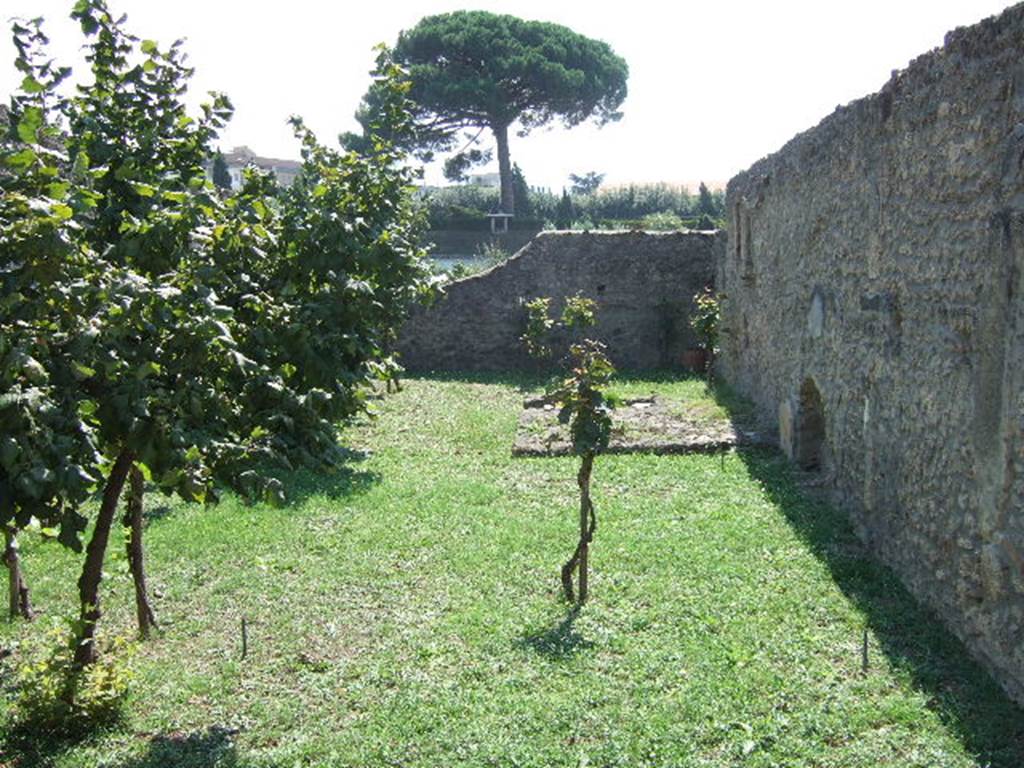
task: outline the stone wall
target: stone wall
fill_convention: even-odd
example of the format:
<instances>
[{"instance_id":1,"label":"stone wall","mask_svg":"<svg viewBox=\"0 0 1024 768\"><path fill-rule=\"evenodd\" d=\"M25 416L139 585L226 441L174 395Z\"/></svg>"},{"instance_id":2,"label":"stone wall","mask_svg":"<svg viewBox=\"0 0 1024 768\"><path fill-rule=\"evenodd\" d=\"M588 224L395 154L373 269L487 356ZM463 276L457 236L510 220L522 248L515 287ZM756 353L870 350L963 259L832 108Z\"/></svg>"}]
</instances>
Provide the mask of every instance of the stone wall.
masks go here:
<instances>
[{"instance_id":1,"label":"stone wall","mask_svg":"<svg viewBox=\"0 0 1024 768\"><path fill-rule=\"evenodd\" d=\"M599 323L590 335L607 343L610 357L619 368L651 368L678 365L683 351L694 343L689 321L693 307L692 296L712 281L715 259L724 247L724 237L716 233L684 232L662 233L624 232L569 233L545 231L510 259L485 272L450 284L441 300L412 317L401 332L399 347L403 364L411 371L447 370L476 371L534 370L535 366L519 339L525 328L526 312L522 302L542 295L554 298L553 309L560 311L560 298L579 292L597 301Z\"/></svg>"},{"instance_id":2,"label":"stone wall","mask_svg":"<svg viewBox=\"0 0 1024 768\"><path fill-rule=\"evenodd\" d=\"M480 253L486 246L499 247L508 253L514 253L529 243L538 232L538 229L511 229L507 232L493 234L486 230L477 231L447 229L449 230L431 230L426 233L424 241L432 246L432 253L437 256L450 255L472 255Z\"/></svg>"},{"instance_id":3,"label":"stone wall","mask_svg":"<svg viewBox=\"0 0 1024 768\"><path fill-rule=\"evenodd\" d=\"M1024 4L973 27L950 32L943 47L918 58L876 94L850 104L729 182L730 240L716 280L726 294L722 321L728 333L720 363L724 376L767 414L779 414L782 446L805 467L818 469L850 512L862 536L919 598L933 607L1019 702L1024 700L1024 192Z\"/></svg>"}]
</instances>

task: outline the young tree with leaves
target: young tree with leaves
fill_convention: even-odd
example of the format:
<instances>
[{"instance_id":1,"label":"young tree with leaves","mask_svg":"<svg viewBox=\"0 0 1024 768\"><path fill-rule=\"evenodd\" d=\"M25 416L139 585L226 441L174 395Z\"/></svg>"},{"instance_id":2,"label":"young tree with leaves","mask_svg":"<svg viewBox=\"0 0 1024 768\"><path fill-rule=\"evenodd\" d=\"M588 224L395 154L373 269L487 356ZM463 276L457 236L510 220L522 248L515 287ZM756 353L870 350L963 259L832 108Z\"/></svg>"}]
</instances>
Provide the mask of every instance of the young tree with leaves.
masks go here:
<instances>
[{"instance_id":1,"label":"young tree with leaves","mask_svg":"<svg viewBox=\"0 0 1024 768\"><path fill-rule=\"evenodd\" d=\"M78 584L81 607L74 660L79 667L95 661L103 561L125 484L131 487L125 520L141 631L145 634L152 619L142 566L141 479L190 501L211 500L216 483L230 485L251 496L281 498L281 484L256 469L269 458L285 466L321 466L338 457L336 422L364 408L366 388L384 366L387 343L410 305L431 288L401 154L383 142L367 157L328 151L296 120L305 162L301 181L279 202L269 179L254 177L246 192L223 202L206 179L203 164L231 106L219 95L195 118L186 113L182 100L190 74L177 43L166 49L130 36L101 0L79 0L73 12L87 38L93 81L59 105L67 120L66 132L47 129L64 149L53 162L37 148L43 115L27 109L13 112L14 137L4 145L5 165L20 171L3 183L25 187L1 202L0 254L16 268L4 271L3 297L13 331L3 335L0 352L19 364L4 370L0 417L23 442L4 449L2 483L22 494L3 494L3 516L22 525L32 515L73 543L84 526L77 503L98 484L103 491ZM380 68L387 130L397 136L408 113L399 71L384 58ZM20 270L28 253L44 261L45 277L59 279L36 304L27 302L25 285L37 292L52 285ZM59 472L25 451L33 442L58 466ZM51 89L37 77L22 84L29 94ZM60 432L39 429L42 418L57 420ZM60 269L80 271L65 286ZM34 67L29 51L19 69Z\"/></svg>"},{"instance_id":2,"label":"young tree with leaves","mask_svg":"<svg viewBox=\"0 0 1024 768\"><path fill-rule=\"evenodd\" d=\"M573 572L578 574L578 602L586 602L588 595L588 568L589 548L596 530L596 516L590 492L591 475L595 456L607 448L611 434L610 406L602 391L615 371L607 357L604 345L596 341L586 339L570 347L570 373L552 393L551 397L560 406L559 419L562 423L568 423L573 451L581 460L577 480L580 496L579 523L579 539L573 555L562 568L561 575L564 595L569 602L573 600Z\"/></svg>"},{"instance_id":3,"label":"young tree with leaves","mask_svg":"<svg viewBox=\"0 0 1024 768\"><path fill-rule=\"evenodd\" d=\"M470 147L485 129L490 131L495 141L501 185L500 212L516 213L508 132L515 126L521 136L558 118L569 128L593 118L601 125L621 118L620 107L627 93L628 66L606 43L588 38L563 26L481 11L457 11L423 18L415 27L401 33L393 51L395 62L408 70L412 85L410 96L415 106L415 130L407 142L427 160L436 151L451 151L459 145L462 130L471 129ZM381 95L371 86L356 116L364 128L363 136L349 134L346 139L351 146L364 145L378 123Z\"/></svg>"},{"instance_id":4,"label":"young tree with leaves","mask_svg":"<svg viewBox=\"0 0 1024 768\"><path fill-rule=\"evenodd\" d=\"M96 332L89 319L104 286L105 275L92 272L92 253L78 241L74 215L95 205L95 194L75 183L72 169L62 148L56 91L70 70L56 67L44 56L47 40L38 21L13 24L17 68L22 76L21 87L12 97L0 129L0 522L5 538L4 559L9 575L9 608L11 615L32 616L29 592L22 570L16 534L34 519L41 524L43 534L76 548L87 521L78 510L99 479L95 434L78 390L79 365L72 348Z\"/></svg>"},{"instance_id":5,"label":"young tree with leaves","mask_svg":"<svg viewBox=\"0 0 1024 768\"><path fill-rule=\"evenodd\" d=\"M579 516L579 538L572 556L561 568L561 582L566 600L584 603L589 596L589 549L596 531L597 521L590 491L594 457L607 448L611 435L611 405L603 393L615 370L606 355L606 348L601 342L583 338L569 347L567 362L568 373L546 392L545 399L559 407L558 420L569 427L572 450L582 460L576 477L580 497ZM550 315L550 299L541 297L526 303L527 327L522 339L531 354L542 359L553 354L548 337L554 328L576 333L595 324L595 302L578 294L567 298L560 318L556 321ZM578 579L578 593L574 588L574 573Z\"/></svg>"},{"instance_id":6,"label":"young tree with leaves","mask_svg":"<svg viewBox=\"0 0 1024 768\"><path fill-rule=\"evenodd\" d=\"M88 168L88 184L97 196L97 205L80 216L82 242L97 256L94 268L109 275L108 299L95 314L96 337L81 353L81 387L88 397L104 462L103 494L78 584L81 607L76 664L88 664L96 659L95 626L101 615L99 591L107 545L125 483L138 471L163 491L198 501L206 498L218 456L245 441L229 427L234 373L247 367L232 333L237 323L230 308L220 303L210 283L212 274L204 236L216 223L217 199L203 169L213 139L230 114L230 103L218 94L197 119L188 115L182 102L191 71L177 42L164 51L152 40L139 40L124 30L124 19L114 19L103 0L79 0L72 14L89 41L87 57L93 77L65 107L69 123L68 152L78 165ZM147 636L153 615L145 585L141 537L141 486L137 484L126 522L141 633Z\"/></svg>"}]
</instances>

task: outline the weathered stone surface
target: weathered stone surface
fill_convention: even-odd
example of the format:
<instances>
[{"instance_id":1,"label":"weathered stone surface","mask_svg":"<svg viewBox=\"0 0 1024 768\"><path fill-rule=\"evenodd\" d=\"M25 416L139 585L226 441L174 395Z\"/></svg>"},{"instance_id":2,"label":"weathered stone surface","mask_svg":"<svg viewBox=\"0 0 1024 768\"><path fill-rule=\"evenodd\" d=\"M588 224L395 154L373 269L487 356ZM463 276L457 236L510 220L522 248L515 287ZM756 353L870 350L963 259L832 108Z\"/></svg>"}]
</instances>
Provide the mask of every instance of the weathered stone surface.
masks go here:
<instances>
[{"instance_id":1,"label":"weathered stone surface","mask_svg":"<svg viewBox=\"0 0 1024 768\"><path fill-rule=\"evenodd\" d=\"M679 403L656 397L627 401L613 411L613 432L606 453L642 453L665 454L708 453L722 451L740 445L768 445L767 435L752 426L737 424L705 404ZM559 423L557 409L539 398L525 401L512 451L514 456L557 456L571 454L571 444L567 426Z\"/></svg>"},{"instance_id":2,"label":"weathered stone surface","mask_svg":"<svg viewBox=\"0 0 1024 768\"><path fill-rule=\"evenodd\" d=\"M730 242L718 270L718 286L728 297L723 307L724 349L718 361L723 375L767 414L779 414L789 453L800 458L802 389L810 383L821 395L824 436L820 455L837 497L846 504L869 546L895 569L913 592L933 607L1019 702L1024 702L1024 221L1024 5L1016 5L999 16L949 34L944 47L918 58L874 95L849 104L729 182Z\"/></svg>"},{"instance_id":3,"label":"weathered stone surface","mask_svg":"<svg viewBox=\"0 0 1024 768\"><path fill-rule=\"evenodd\" d=\"M610 359L620 368L652 368L678 365L684 350L695 343L689 324L695 294L713 280L715 255L724 248L724 236L714 232L601 232L589 233L543 232L511 259L485 272L450 284L444 297L433 306L413 315L400 333L399 349L403 364L411 371L448 370L475 371L536 370L536 362L527 355L519 338L525 329L526 313L523 302L541 296L553 297L553 310L561 311L561 298L579 292L597 302L598 325L587 335L606 342Z\"/></svg>"}]
</instances>

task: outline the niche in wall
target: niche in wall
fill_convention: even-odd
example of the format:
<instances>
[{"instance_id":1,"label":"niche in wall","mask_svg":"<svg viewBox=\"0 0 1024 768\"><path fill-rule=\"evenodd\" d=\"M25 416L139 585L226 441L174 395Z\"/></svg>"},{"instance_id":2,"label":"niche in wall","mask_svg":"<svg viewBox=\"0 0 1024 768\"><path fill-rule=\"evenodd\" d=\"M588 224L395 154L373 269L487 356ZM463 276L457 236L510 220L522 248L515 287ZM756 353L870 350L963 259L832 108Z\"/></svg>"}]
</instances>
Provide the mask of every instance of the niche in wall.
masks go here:
<instances>
[{"instance_id":1,"label":"niche in wall","mask_svg":"<svg viewBox=\"0 0 1024 768\"><path fill-rule=\"evenodd\" d=\"M825 443L825 417L823 399L813 379L808 377L802 385L799 394L796 429L794 431L795 448L793 457L804 470L816 470L822 467L822 456Z\"/></svg>"}]
</instances>

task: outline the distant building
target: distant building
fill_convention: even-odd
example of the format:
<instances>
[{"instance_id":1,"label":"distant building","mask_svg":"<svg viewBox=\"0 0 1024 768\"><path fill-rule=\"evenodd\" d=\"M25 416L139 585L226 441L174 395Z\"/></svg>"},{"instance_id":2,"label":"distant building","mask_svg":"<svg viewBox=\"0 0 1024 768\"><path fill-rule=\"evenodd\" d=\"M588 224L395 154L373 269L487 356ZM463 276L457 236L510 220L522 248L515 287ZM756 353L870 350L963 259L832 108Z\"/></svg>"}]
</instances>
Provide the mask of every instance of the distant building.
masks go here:
<instances>
[{"instance_id":1,"label":"distant building","mask_svg":"<svg viewBox=\"0 0 1024 768\"><path fill-rule=\"evenodd\" d=\"M243 171L246 167L253 165L263 170L272 172L281 186L287 187L291 185L301 170L302 163L298 161L263 157L259 156L245 145L236 147L223 155L231 180L231 189L236 190L241 187ZM212 175L212 163L208 169L208 174Z\"/></svg>"}]
</instances>

